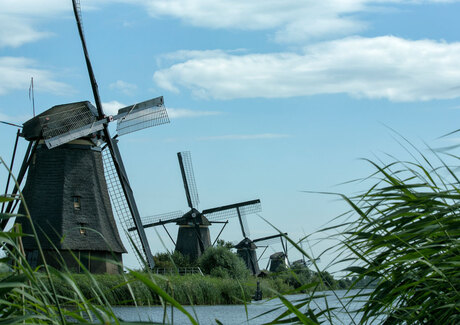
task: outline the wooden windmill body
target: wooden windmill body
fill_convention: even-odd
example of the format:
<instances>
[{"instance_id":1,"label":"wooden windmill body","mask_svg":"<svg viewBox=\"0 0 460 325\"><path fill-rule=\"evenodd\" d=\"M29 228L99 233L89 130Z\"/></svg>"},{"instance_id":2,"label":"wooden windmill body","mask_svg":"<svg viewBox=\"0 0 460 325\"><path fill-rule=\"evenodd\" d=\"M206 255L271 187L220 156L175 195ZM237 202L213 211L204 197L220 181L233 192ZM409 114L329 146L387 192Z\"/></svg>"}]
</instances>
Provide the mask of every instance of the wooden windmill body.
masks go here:
<instances>
[{"instance_id":1,"label":"wooden windmill body","mask_svg":"<svg viewBox=\"0 0 460 325\"><path fill-rule=\"evenodd\" d=\"M43 139L40 120L45 116L55 113L71 114L75 107L97 114L94 107L88 102L81 102L53 107L23 124L23 134L27 141L38 141L29 166L26 182L23 191L26 203L37 231L40 243L50 264L55 267L60 267L62 262L72 270L80 270L79 264L70 252L80 259L90 271L100 273L119 273L116 264L107 262L110 258L122 263L121 254L126 252L118 233L111 206L103 167L101 147L89 138L80 138L55 148L49 149ZM27 258L33 268L40 264L37 242L34 238L24 237L23 242ZM24 233L32 233L31 225L26 219L20 219ZM22 204L19 209L19 213L26 213ZM97 257L97 260L90 257Z\"/></svg>"},{"instance_id":2,"label":"wooden windmill body","mask_svg":"<svg viewBox=\"0 0 460 325\"><path fill-rule=\"evenodd\" d=\"M187 256L192 260L196 260L202 253L205 249L211 246L210 232L209 227L211 224L206 217L195 209L188 212L175 224L179 226L175 250L180 252L182 255Z\"/></svg>"},{"instance_id":3,"label":"wooden windmill body","mask_svg":"<svg viewBox=\"0 0 460 325\"><path fill-rule=\"evenodd\" d=\"M141 221L139 213L117 143L119 136L139 130L169 122L162 96L119 109L115 116L104 115L96 81L89 58L83 33L79 4L78 0L73 0L73 7L95 101L95 107L87 101L54 106L23 124L23 130L17 134L30 142L17 178L19 186L27 173L27 180L23 190L26 203L39 238L26 237L23 241L27 257L32 266L42 263L38 256L38 246L36 239L44 249L47 262L57 267L66 267L76 271L82 267L74 258L78 258L83 266L91 272L100 273L119 273L121 264L121 254L126 252L118 232L114 218L114 211L124 230L129 232L130 242L142 267L154 267L153 257ZM31 224L25 219L20 219L23 231L28 234L32 233ZM117 136L111 137L107 124L117 121ZM17 207L11 201L7 206L5 212L10 213ZM7 220L0 220L0 228L5 229ZM17 193L19 187L14 187L12 195ZM26 212L23 204L18 212Z\"/></svg>"}]
</instances>

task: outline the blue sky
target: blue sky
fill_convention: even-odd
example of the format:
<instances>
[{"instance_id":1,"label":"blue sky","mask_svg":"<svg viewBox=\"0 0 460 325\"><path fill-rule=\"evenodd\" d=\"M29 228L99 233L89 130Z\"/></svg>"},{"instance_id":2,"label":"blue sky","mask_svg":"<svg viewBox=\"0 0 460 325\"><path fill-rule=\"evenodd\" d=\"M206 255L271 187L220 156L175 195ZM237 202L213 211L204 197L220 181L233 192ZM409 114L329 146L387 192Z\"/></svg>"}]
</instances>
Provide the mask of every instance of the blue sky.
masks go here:
<instances>
[{"instance_id":1,"label":"blue sky","mask_svg":"<svg viewBox=\"0 0 460 325\"><path fill-rule=\"evenodd\" d=\"M85 33L101 96L108 113L119 107L163 94L172 123L123 136L120 141L123 157L142 215L149 215L187 208L176 156L177 151L191 150L202 209L257 198L262 200L262 216L296 239L313 232L348 208L334 197L306 193L302 191L331 191L352 194L366 189L365 184L337 185L367 175L373 171L361 158L384 158L388 154L403 158L408 156L395 138L392 128L424 150L425 143L436 148L458 143L455 137L437 139L442 135L457 128L460 115L460 45L458 33L460 5L458 1L351 0L345 1L269 1L149 0L81 1ZM40 112L56 104L93 99L74 20L70 0L16 1L0 0L0 120L22 123L33 115L28 93L30 78L34 77L36 109ZM0 126L1 145L0 156L9 161L16 131L13 127ZM248 219L252 237L273 234L271 227L255 215ZM221 236L230 241L241 239L236 219ZM164 251L154 231L149 231L153 251ZM312 247L314 255L329 246L331 242L323 242ZM137 265L131 255L124 262L129 266ZM217 226L211 229L212 239L218 233ZM26 145L24 140L18 150L23 153ZM171 244L159 229L169 249Z\"/></svg>"}]
</instances>

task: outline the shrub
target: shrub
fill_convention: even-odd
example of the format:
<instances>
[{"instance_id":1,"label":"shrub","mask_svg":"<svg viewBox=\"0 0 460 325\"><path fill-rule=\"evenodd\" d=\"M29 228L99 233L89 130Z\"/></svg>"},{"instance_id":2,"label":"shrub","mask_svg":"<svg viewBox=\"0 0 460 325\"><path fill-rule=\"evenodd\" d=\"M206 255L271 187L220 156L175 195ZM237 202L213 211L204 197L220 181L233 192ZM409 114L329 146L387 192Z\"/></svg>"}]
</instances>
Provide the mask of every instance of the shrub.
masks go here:
<instances>
[{"instance_id":1,"label":"shrub","mask_svg":"<svg viewBox=\"0 0 460 325\"><path fill-rule=\"evenodd\" d=\"M193 267L198 265L195 261L191 261L189 257L182 255L179 251L174 251L171 255L169 252L165 253L157 253L154 257L155 266L158 268L168 268L189 267Z\"/></svg>"},{"instance_id":2,"label":"shrub","mask_svg":"<svg viewBox=\"0 0 460 325\"><path fill-rule=\"evenodd\" d=\"M203 255L199 258L198 263L202 271L206 274L222 278L245 279L249 277L250 273L242 259L223 246L216 247L211 247L206 250Z\"/></svg>"}]
</instances>

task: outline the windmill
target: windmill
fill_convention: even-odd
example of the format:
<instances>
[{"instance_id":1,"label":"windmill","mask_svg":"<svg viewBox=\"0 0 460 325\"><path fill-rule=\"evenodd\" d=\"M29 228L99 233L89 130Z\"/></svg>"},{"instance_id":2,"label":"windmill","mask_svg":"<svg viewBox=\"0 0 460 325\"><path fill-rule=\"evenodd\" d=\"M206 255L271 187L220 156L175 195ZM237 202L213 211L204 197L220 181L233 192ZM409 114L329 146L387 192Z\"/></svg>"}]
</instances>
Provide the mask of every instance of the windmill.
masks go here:
<instances>
[{"instance_id":1,"label":"windmill","mask_svg":"<svg viewBox=\"0 0 460 325\"><path fill-rule=\"evenodd\" d=\"M283 238L288 234L286 233L281 233L269 236L262 237L251 240L249 237L250 235L248 226L246 221L243 215L242 215L237 208L239 222L243 238L239 243L233 246L237 249L237 254L244 260L247 267L253 275L258 275L260 272L258 262L265 252L268 246L280 240L284 248ZM256 250L259 247L265 247L265 248L258 260Z\"/></svg>"},{"instance_id":2,"label":"windmill","mask_svg":"<svg viewBox=\"0 0 460 325\"><path fill-rule=\"evenodd\" d=\"M103 110L96 81L88 53L82 27L80 7L79 1L73 0L73 7L96 106L87 101L54 106L24 123L21 134L29 143L17 180L20 185L27 171L27 178L23 193L35 225L39 233L39 240L45 251L46 260L59 268L63 261L69 268L78 267L72 255L76 255L91 272L118 273L118 267L105 260L113 258L121 262L121 254L126 252L120 239L113 214L114 210L125 230L130 229L130 243L133 247L141 264L153 268L154 262L140 218L138 210L118 146L118 137L141 129L167 123L169 119L161 96L156 98L119 109L115 116L106 116ZM33 238L24 238L23 243L29 263L33 266L39 262L37 246ZM117 120L117 136L111 137L108 124ZM24 220L19 220L25 233L31 233L31 226ZM6 208L6 212L12 212L16 207L11 201ZM7 220L1 220L1 227L5 228ZM57 259L56 248L63 259ZM13 196L17 193L18 188L14 187ZM24 207L20 206L19 213L24 212Z\"/></svg>"},{"instance_id":3,"label":"windmill","mask_svg":"<svg viewBox=\"0 0 460 325\"><path fill-rule=\"evenodd\" d=\"M188 205L190 209L185 215L182 211L177 211L165 214L142 218L144 228L163 226L167 232L165 225L171 223L176 223L179 227L176 243L172 238L168 231L167 233L175 246L175 250L189 257L193 260L197 259L211 244L209 226L214 223L222 223L224 224L214 243L216 242L222 232L228 221L223 221L231 218L238 217L242 218L248 214L260 212L261 210L260 200L255 200L237 203L204 210L200 212L198 209L199 199L195 180L190 152L186 151L177 153L181 173Z\"/></svg>"}]
</instances>

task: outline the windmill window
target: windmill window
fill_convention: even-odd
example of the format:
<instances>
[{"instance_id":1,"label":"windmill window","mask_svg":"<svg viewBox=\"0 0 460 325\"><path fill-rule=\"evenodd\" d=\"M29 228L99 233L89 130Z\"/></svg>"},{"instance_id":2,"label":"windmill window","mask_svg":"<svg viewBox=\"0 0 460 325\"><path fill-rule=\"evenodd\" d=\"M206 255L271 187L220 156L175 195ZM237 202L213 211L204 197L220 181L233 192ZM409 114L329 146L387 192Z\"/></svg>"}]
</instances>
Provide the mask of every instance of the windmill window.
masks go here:
<instances>
[{"instance_id":1,"label":"windmill window","mask_svg":"<svg viewBox=\"0 0 460 325\"><path fill-rule=\"evenodd\" d=\"M80 234L81 235L86 236L87 233L85 228L85 224L81 223L80 226L79 230Z\"/></svg>"},{"instance_id":2,"label":"windmill window","mask_svg":"<svg viewBox=\"0 0 460 325\"><path fill-rule=\"evenodd\" d=\"M77 196L74 196L72 197L73 201L73 206L74 210L81 210L81 197Z\"/></svg>"}]
</instances>

